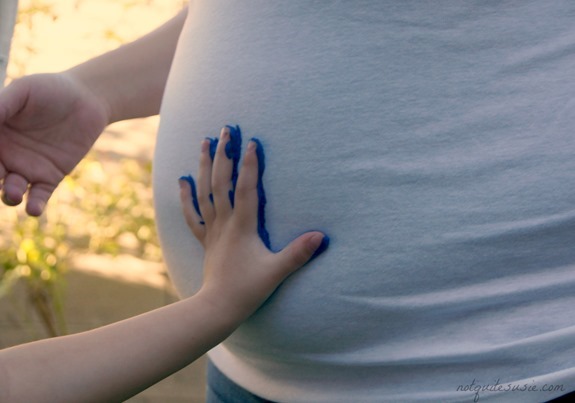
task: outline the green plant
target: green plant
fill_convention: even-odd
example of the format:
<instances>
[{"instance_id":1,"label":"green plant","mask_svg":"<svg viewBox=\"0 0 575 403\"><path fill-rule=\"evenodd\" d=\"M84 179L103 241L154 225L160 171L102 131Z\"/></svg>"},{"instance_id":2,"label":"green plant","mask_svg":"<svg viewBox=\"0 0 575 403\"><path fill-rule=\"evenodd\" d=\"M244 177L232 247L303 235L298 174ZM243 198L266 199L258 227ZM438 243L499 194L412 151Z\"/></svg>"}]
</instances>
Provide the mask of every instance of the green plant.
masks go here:
<instances>
[{"instance_id":1,"label":"green plant","mask_svg":"<svg viewBox=\"0 0 575 403\"><path fill-rule=\"evenodd\" d=\"M63 293L65 282L65 275L74 254L93 253L112 255L128 253L147 260L160 261L160 250L155 231L151 191L151 163L129 160L121 162L118 166L110 165L113 172L106 173L98 155L94 153L85 159L72 174L66 178L53 197L43 217L39 219L26 217L22 210L3 208L0 212L1 225L0 230L0 298L7 295L19 280L24 283L28 299L40 319L49 336L66 334L66 327L63 315Z\"/></svg>"},{"instance_id":2,"label":"green plant","mask_svg":"<svg viewBox=\"0 0 575 403\"><path fill-rule=\"evenodd\" d=\"M74 173L66 179L66 184L73 194L75 214L74 222L82 225L75 225L73 229L77 248L96 253L115 255L119 253L131 253L147 260L160 261L160 250L156 239L151 189L151 163L132 160L125 160L119 163L119 167L112 168L106 173L99 157L93 156L84 161Z\"/></svg>"},{"instance_id":3,"label":"green plant","mask_svg":"<svg viewBox=\"0 0 575 403\"><path fill-rule=\"evenodd\" d=\"M23 284L30 303L42 321L49 336L67 333L63 317L63 293L65 282L65 274L75 254L94 253L112 255L127 253L152 261L160 261L160 250L155 232L151 191L151 163L129 160L102 165L103 154L92 153L73 173L65 179L51 200L44 216L40 219L28 218L20 208L0 207L0 298L9 294L17 283ZM48 20L57 21L61 3L53 0L21 0L15 37L19 52L12 52L13 75L20 76L28 73L29 60L36 52L38 32L33 28ZM103 38L116 45L127 41L116 31L117 25L102 27ZM140 6L149 7L155 4L164 4L164 0L122 0L122 6L126 10ZM186 0L171 0L174 4L174 10L185 5ZM74 0L74 7L80 8L87 0Z\"/></svg>"},{"instance_id":4,"label":"green plant","mask_svg":"<svg viewBox=\"0 0 575 403\"><path fill-rule=\"evenodd\" d=\"M29 301L41 320L48 334L52 336L66 333L66 328L62 313L62 305L63 277L67 267L66 258L69 246L64 240L65 229L59 219L45 218L41 220L23 217L20 212L3 230L12 236L4 234L0 252L0 258L2 262L3 274L0 281L0 297L5 296L18 280L23 280Z\"/></svg>"}]
</instances>

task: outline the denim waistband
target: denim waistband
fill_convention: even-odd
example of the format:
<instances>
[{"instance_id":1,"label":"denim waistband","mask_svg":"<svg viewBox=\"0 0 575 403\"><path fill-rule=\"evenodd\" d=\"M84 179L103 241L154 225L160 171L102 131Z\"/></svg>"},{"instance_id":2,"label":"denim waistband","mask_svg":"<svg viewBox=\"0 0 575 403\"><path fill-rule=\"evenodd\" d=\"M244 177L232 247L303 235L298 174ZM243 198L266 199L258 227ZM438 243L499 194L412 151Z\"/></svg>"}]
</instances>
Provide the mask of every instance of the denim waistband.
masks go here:
<instances>
[{"instance_id":1,"label":"denim waistband","mask_svg":"<svg viewBox=\"0 0 575 403\"><path fill-rule=\"evenodd\" d=\"M208 360L207 377L206 403L273 403L270 401L259 397L246 390L233 382L220 371L217 368L212 362Z\"/></svg>"}]
</instances>

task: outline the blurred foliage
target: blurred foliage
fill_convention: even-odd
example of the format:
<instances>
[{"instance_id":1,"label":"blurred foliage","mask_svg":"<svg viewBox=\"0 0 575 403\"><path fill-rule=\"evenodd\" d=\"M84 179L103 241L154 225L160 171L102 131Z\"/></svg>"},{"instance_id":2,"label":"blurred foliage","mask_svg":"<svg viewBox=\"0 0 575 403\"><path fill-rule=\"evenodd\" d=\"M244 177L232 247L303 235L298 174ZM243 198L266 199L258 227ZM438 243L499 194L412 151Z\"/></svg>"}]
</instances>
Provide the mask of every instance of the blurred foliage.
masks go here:
<instances>
[{"instance_id":1,"label":"blurred foliage","mask_svg":"<svg viewBox=\"0 0 575 403\"><path fill-rule=\"evenodd\" d=\"M151 188L151 163L129 160L103 165L101 156L93 152L70 176L66 177L52 198L43 216L39 219L27 217L22 208L0 208L0 298L9 294L16 284L23 284L29 301L41 320L49 336L66 334L66 327L63 318L63 293L65 285L65 274L74 256L89 253L112 255L128 253L147 260L160 261L160 250L156 236L154 223ZM37 52L37 39L42 34L33 28L44 20L58 21L58 6L63 4L55 0L20 0L15 38L18 48L11 60L13 76L20 76L28 73L28 62ZM129 40L116 30L122 25L113 20L95 36L109 42L112 47ZM117 0L127 13L138 6L143 7L163 4L164 0ZM188 0L169 0L177 7L184 7ZM74 0L73 5L77 10L88 0ZM112 167L113 172L105 172Z\"/></svg>"},{"instance_id":2,"label":"blurred foliage","mask_svg":"<svg viewBox=\"0 0 575 403\"><path fill-rule=\"evenodd\" d=\"M70 246L64 241L66 228L58 217L52 214L40 220L31 218L23 218L16 214L12 214L12 220L3 220L0 255L3 272L0 272L0 297L5 296L20 278L24 280L28 298L41 320L49 335L53 336L66 333L65 325L62 315L62 300L63 274L67 267L66 257Z\"/></svg>"},{"instance_id":3,"label":"blurred foliage","mask_svg":"<svg viewBox=\"0 0 575 403\"><path fill-rule=\"evenodd\" d=\"M33 32L33 23L36 18L47 18L54 21L58 18L54 10L54 5L43 0L27 0L25 1L19 0L18 12L16 22L16 30L22 29L29 33ZM12 56L11 63L20 76L26 74L26 62L28 58L36 54L37 50L34 44L36 39L32 36L20 44L21 53L24 57L20 58Z\"/></svg>"},{"instance_id":4,"label":"blurred foliage","mask_svg":"<svg viewBox=\"0 0 575 403\"><path fill-rule=\"evenodd\" d=\"M44 215L40 219L27 217L22 209L1 209L0 216L2 223L0 230L0 261L2 265L0 275L0 297L5 296L20 279L25 285L29 300L50 336L65 334L66 329L62 314L62 297L64 289L64 276L74 255L85 253L107 254L111 256L127 252L145 260L160 261L161 255L155 230L151 188L151 163L132 160L121 161L118 167L112 167L119 172L106 172L97 154L90 154L73 173L65 179L49 203Z\"/></svg>"},{"instance_id":5,"label":"blurred foliage","mask_svg":"<svg viewBox=\"0 0 575 403\"><path fill-rule=\"evenodd\" d=\"M65 185L71 191L67 193L71 198L68 203L74 205L76 212L74 222L81 222L82 226L74 226L70 222L70 228L74 227L75 247L92 252L110 254L131 253L147 260L159 261L161 256L155 231L151 186L151 163L132 160L125 160L120 163L119 173L115 174L106 173L102 164L97 159L87 158L72 175L66 178Z\"/></svg>"},{"instance_id":6,"label":"blurred foliage","mask_svg":"<svg viewBox=\"0 0 575 403\"><path fill-rule=\"evenodd\" d=\"M94 25L85 24L96 27L87 31L75 26L76 31L70 32L70 36L86 42L87 46L82 49L94 49L94 53L100 53L110 50L135 39L148 32L154 25L142 23L137 19L139 15L154 15L156 11L161 13L167 9L175 13L184 7L190 0L69 0L64 2L57 0L19 0L18 14L8 77L12 79L30 73L29 62L45 52L46 44L43 39L47 30L55 26L57 31L62 27L68 26L71 20L70 11L86 18L88 10L93 10L99 7L108 7L112 10L105 19L97 15L90 19L98 22ZM74 64L81 62L94 55L89 52L80 51L81 59L77 59ZM75 58L69 54L58 59ZM157 20L153 23L161 23L168 17ZM62 40L66 45L69 39L62 36ZM37 45L44 42L44 47ZM40 72L36 64L36 72Z\"/></svg>"},{"instance_id":7,"label":"blurred foliage","mask_svg":"<svg viewBox=\"0 0 575 403\"><path fill-rule=\"evenodd\" d=\"M76 249L83 249L90 252L115 255L119 253L130 253L148 260L159 261L161 255L156 238L151 188L151 163L132 160L125 160L120 163L119 172L114 174L104 172L104 166L94 157L84 160L73 174L65 179L64 186L69 190L66 194L67 199L69 216L73 221L69 223L69 235L74 238Z\"/></svg>"},{"instance_id":8,"label":"blurred foliage","mask_svg":"<svg viewBox=\"0 0 575 403\"><path fill-rule=\"evenodd\" d=\"M29 29L31 29L33 24L33 18L38 15L49 18L55 20L58 18L55 12L52 4L48 3L44 0L28 0L27 2L22 2L18 10L17 20L17 24L24 24Z\"/></svg>"}]
</instances>

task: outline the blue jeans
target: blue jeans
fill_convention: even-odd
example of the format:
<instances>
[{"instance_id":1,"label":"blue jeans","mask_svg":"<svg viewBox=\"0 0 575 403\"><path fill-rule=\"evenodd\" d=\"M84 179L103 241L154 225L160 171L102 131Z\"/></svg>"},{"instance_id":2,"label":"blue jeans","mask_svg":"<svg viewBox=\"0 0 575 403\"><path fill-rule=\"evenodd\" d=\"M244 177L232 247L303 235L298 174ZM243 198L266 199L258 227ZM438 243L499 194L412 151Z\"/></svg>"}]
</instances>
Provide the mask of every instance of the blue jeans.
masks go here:
<instances>
[{"instance_id":1,"label":"blue jeans","mask_svg":"<svg viewBox=\"0 0 575 403\"><path fill-rule=\"evenodd\" d=\"M259 397L249 392L233 382L217 369L210 360L208 361L207 378L206 403L271 403L270 401Z\"/></svg>"},{"instance_id":2,"label":"blue jeans","mask_svg":"<svg viewBox=\"0 0 575 403\"><path fill-rule=\"evenodd\" d=\"M546 403L567 403L575 401L575 392L572 392L565 395L559 397L555 399L549 401Z\"/></svg>"},{"instance_id":3,"label":"blue jeans","mask_svg":"<svg viewBox=\"0 0 575 403\"><path fill-rule=\"evenodd\" d=\"M233 382L223 374L213 365L211 361L208 361L207 380L206 403L273 403L249 392ZM575 392L572 392L547 402L548 403L567 403L575 401Z\"/></svg>"}]
</instances>

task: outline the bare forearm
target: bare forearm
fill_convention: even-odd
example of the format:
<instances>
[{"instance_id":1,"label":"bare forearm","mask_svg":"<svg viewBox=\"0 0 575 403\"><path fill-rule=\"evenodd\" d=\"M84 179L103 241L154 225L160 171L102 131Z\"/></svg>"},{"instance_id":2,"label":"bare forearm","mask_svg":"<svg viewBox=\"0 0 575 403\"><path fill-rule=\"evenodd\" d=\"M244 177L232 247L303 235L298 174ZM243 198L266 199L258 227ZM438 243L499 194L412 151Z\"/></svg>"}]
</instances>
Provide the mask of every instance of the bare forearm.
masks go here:
<instances>
[{"instance_id":1,"label":"bare forearm","mask_svg":"<svg viewBox=\"0 0 575 403\"><path fill-rule=\"evenodd\" d=\"M158 114L161 101L179 36L187 14L187 8L171 20L142 38L88 61L69 70L68 73L86 85L108 106L109 118L109 123L121 120Z\"/></svg>"},{"instance_id":2,"label":"bare forearm","mask_svg":"<svg viewBox=\"0 0 575 403\"><path fill-rule=\"evenodd\" d=\"M227 337L240 322L226 319L198 294L181 302L102 328L80 334L36 342L0 351L0 372L5 374L0 380L0 396L11 402L81 402L121 401L143 390L189 364ZM10 396L2 396L2 391L7 392Z\"/></svg>"}]
</instances>

